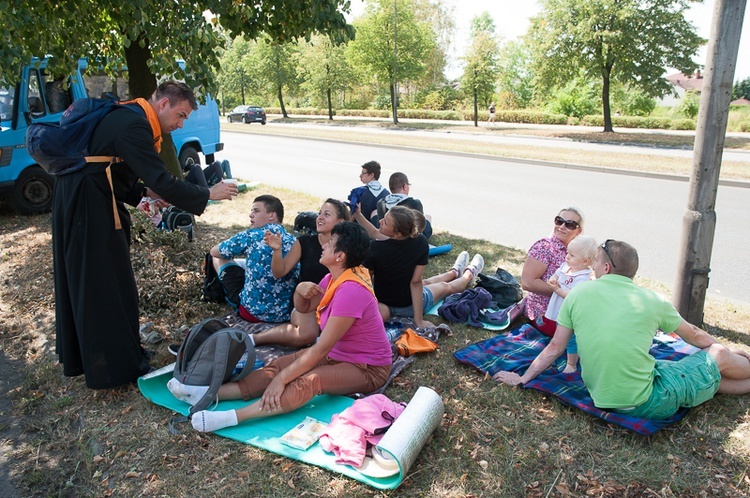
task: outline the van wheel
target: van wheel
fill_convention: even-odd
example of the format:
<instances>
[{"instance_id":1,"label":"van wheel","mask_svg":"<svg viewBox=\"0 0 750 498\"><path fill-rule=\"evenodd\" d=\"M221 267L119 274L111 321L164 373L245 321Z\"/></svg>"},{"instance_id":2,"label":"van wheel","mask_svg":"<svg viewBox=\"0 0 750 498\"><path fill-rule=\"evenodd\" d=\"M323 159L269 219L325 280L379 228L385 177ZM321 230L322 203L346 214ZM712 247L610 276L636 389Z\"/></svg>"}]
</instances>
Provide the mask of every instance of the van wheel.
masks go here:
<instances>
[{"instance_id":1,"label":"van wheel","mask_svg":"<svg viewBox=\"0 0 750 498\"><path fill-rule=\"evenodd\" d=\"M179 157L180 164L184 172L185 171L189 171L195 165L201 165L200 157L196 149L190 146L185 146L182 150Z\"/></svg>"},{"instance_id":2,"label":"van wheel","mask_svg":"<svg viewBox=\"0 0 750 498\"><path fill-rule=\"evenodd\" d=\"M17 212L21 214L37 214L50 211L52 202L54 178L43 170L40 166L32 166L25 169L18 178L15 183L15 187L9 198L9 202L12 208Z\"/></svg>"}]
</instances>

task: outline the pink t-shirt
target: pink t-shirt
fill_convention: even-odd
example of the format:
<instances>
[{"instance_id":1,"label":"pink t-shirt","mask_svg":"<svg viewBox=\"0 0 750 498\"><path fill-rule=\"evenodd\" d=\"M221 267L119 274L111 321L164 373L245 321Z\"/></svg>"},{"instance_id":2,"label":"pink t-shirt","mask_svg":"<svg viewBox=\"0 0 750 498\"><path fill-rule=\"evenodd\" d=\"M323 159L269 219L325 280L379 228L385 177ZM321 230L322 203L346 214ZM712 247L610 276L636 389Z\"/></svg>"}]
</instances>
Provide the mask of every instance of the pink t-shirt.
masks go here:
<instances>
[{"instance_id":1,"label":"pink t-shirt","mask_svg":"<svg viewBox=\"0 0 750 498\"><path fill-rule=\"evenodd\" d=\"M557 270L565 261L567 252L565 246L560 240L553 236L547 238L541 239L533 244L528 253L528 258L532 258L546 264L547 268L540 278L546 282ZM525 313L527 317L533 320L538 316L544 315L551 297L533 293L529 293L527 297L525 308Z\"/></svg>"},{"instance_id":2,"label":"pink t-shirt","mask_svg":"<svg viewBox=\"0 0 750 498\"><path fill-rule=\"evenodd\" d=\"M385 330L382 318L378 310L378 305L377 301L371 292L359 283L349 281L341 284L336 291L333 298L329 304L321 313L321 330L325 329L328 319L332 316L356 318L354 323L332 348L328 355L331 359L353 363L362 363L374 366L391 365L391 348ZM319 285L325 289L330 281L332 275L328 274L321 281Z\"/></svg>"}]
</instances>

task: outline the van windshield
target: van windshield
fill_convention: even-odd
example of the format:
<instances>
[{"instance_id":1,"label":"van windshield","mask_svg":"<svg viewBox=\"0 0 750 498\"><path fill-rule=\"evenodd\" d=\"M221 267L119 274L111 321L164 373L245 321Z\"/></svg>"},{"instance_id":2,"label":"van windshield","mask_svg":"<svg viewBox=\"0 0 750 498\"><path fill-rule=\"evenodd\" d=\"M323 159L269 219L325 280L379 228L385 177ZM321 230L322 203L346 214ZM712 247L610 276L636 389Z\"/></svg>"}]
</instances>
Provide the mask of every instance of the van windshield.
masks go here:
<instances>
[{"instance_id":1,"label":"van windshield","mask_svg":"<svg viewBox=\"0 0 750 498\"><path fill-rule=\"evenodd\" d=\"M12 116L13 108L13 94L12 90L5 87L0 87L0 121L10 121Z\"/></svg>"}]
</instances>

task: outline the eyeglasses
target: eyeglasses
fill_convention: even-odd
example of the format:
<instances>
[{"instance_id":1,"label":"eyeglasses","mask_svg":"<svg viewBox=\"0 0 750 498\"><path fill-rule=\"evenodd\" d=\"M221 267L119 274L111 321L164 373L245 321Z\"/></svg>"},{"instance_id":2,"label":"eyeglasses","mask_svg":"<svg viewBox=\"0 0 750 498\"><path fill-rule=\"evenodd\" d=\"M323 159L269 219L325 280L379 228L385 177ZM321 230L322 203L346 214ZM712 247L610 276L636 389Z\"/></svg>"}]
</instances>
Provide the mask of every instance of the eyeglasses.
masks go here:
<instances>
[{"instance_id":1,"label":"eyeglasses","mask_svg":"<svg viewBox=\"0 0 750 498\"><path fill-rule=\"evenodd\" d=\"M566 220L560 216L555 216L554 222L556 226L560 226L565 225L566 229L573 230L580 228L580 224L573 220Z\"/></svg>"},{"instance_id":2,"label":"eyeglasses","mask_svg":"<svg viewBox=\"0 0 750 498\"><path fill-rule=\"evenodd\" d=\"M616 266L608 249L608 243L615 241L612 239L607 239L601 246L608 258L612 266L612 268L616 268Z\"/></svg>"}]
</instances>

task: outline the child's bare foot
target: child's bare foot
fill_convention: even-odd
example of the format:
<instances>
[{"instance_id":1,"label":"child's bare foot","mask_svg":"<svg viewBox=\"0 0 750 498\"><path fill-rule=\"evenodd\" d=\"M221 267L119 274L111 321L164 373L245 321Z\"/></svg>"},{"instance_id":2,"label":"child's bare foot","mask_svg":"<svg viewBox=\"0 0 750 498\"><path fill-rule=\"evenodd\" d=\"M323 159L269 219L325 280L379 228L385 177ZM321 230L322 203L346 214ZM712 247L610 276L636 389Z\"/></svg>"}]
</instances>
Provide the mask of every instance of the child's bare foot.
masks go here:
<instances>
[{"instance_id":1,"label":"child's bare foot","mask_svg":"<svg viewBox=\"0 0 750 498\"><path fill-rule=\"evenodd\" d=\"M567 364L563 371L563 373L568 374L575 373L577 369L577 366L573 365Z\"/></svg>"}]
</instances>

